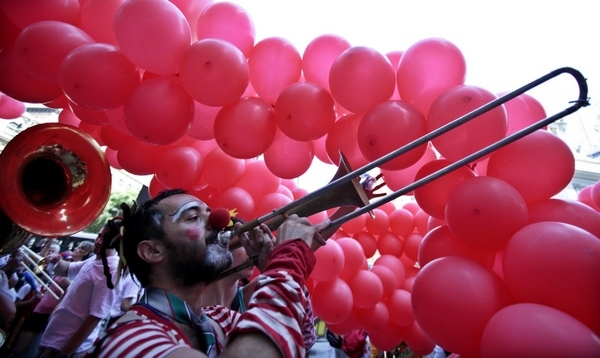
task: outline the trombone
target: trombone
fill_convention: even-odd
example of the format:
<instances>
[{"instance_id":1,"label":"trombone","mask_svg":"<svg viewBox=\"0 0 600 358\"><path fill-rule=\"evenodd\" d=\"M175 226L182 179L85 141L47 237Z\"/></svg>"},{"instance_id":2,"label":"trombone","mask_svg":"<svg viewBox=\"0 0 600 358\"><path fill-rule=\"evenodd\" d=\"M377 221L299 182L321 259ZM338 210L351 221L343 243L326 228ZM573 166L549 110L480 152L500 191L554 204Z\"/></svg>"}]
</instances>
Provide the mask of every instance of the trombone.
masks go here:
<instances>
[{"instance_id":1,"label":"trombone","mask_svg":"<svg viewBox=\"0 0 600 358\"><path fill-rule=\"evenodd\" d=\"M59 301L64 294L64 290L49 274L45 272L44 267L45 258L32 251L29 247L23 245L21 248L25 258L28 262L28 263L37 268L35 271L28 266L25 262L21 262L22 266L28 271L35 277L39 284L45 288L47 292L54 296ZM59 293L54 292L48 285L49 284L53 286ZM41 275L47 280L48 284L47 284L38 276Z\"/></svg>"},{"instance_id":2,"label":"trombone","mask_svg":"<svg viewBox=\"0 0 600 358\"><path fill-rule=\"evenodd\" d=\"M401 147L362 167L335 178L325 186L280 208L247 223L234 232L227 232L220 238L221 242L229 244L230 249L235 249L240 247L239 239L235 238L237 234L246 232L264 223L273 231L283 222L282 218L300 211L305 207L313 207L325 195L330 195L333 190L352 181L356 181L358 177L379 166L426 143L431 140L481 115L538 86L562 74L569 74L576 80L579 90L579 95L577 99L571 102L571 106L551 116L540 120L502 139L412 183L392 193L386 195L374 202L363 205L357 204L358 209L350 208L344 203L331 203L325 208L340 207L330 218L332 222L320 234L326 239L332 236L342 224L410 192L438 178L473 162L485 156L562 118L575 112L581 108L589 105L588 88L585 77L577 70L570 67L564 67L555 70L466 114L439 128ZM213 282L228 276L245 268L255 265L256 257L250 257L245 263L230 269L217 276ZM304 216L308 216L323 210L316 210Z\"/></svg>"}]
</instances>

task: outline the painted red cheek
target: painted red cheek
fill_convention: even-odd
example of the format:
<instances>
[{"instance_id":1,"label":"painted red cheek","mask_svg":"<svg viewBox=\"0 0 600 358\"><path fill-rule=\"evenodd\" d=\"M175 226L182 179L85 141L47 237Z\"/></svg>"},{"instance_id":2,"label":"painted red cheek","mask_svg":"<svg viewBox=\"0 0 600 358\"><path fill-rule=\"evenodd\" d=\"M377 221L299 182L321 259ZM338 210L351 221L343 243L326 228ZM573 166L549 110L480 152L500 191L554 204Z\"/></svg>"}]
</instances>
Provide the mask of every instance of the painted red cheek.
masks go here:
<instances>
[{"instance_id":1,"label":"painted red cheek","mask_svg":"<svg viewBox=\"0 0 600 358\"><path fill-rule=\"evenodd\" d=\"M185 231L185 234L189 241L197 240L200 235L200 230L196 228L190 228Z\"/></svg>"}]
</instances>

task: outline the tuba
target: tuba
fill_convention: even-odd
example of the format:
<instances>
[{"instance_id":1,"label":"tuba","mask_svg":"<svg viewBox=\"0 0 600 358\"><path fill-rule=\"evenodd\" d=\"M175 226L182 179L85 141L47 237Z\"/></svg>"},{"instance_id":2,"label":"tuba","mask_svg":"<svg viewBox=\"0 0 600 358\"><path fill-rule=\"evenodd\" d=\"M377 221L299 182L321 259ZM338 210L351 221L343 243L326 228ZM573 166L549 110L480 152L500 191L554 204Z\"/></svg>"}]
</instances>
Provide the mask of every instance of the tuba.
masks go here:
<instances>
[{"instance_id":1,"label":"tuba","mask_svg":"<svg viewBox=\"0 0 600 358\"><path fill-rule=\"evenodd\" d=\"M91 224L101 213L109 199L111 190L111 176L109 164L100 147L90 135L73 126L59 123L44 123L29 128L15 136L0 155L0 236L0 255L11 252L23 245L33 234L47 237L66 236L82 230Z\"/></svg>"}]
</instances>

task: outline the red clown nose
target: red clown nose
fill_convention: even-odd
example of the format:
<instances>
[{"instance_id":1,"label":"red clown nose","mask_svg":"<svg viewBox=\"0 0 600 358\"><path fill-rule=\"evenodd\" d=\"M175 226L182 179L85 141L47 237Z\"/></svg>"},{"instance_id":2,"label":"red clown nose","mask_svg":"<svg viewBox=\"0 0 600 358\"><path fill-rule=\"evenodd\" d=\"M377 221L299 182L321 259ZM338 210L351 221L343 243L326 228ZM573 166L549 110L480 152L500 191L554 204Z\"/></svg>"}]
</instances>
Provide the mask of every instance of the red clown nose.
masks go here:
<instances>
[{"instance_id":1,"label":"red clown nose","mask_svg":"<svg viewBox=\"0 0 600 358\"><path fill-rule=\"evenodd\" d=\"M231 220L231 216L228 210L224 208L215 208L217 209L212 209L209 215L208 219L208 223L212 228L217 229L222 229L228 226Z\"/></svg>"}]
</instances>

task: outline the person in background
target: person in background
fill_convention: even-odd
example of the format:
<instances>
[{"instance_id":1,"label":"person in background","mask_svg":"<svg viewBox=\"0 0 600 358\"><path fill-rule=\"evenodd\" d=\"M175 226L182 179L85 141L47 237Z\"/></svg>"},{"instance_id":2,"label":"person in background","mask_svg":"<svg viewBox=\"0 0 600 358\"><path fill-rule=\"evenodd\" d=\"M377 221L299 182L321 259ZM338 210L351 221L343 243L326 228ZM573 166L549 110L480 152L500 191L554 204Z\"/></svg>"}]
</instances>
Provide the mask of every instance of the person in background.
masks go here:
<instances>
[{"instance_id":1,"label":"person in background","mask_svg":"<svg viewBox=\"0 0 600 358\"><path fill-rule=\"evenodd\" d=\"M47 261L55 264L55 271L58 275L66 276L71 280L71 284L49 319L48 325L42 336L39 349L36 357L83 357L87 351L92 345L100 330L100 321L107 316L117 297L117 290L108 288L106 280L110 280L117 270L119 258L115 249L109 246L120 233L121 219L115 218L108 221L99 233L94 245L95 259L73 262L63 261L58 253L48 256Z\"/></svg>"},{"instance_id":2,"label":"person in background","mask_svg":"<svg viewBox=\"0 0 600 358\"><path fill-rule=\"evenodd\" d=\"M93 256L94 243L87 241L82 241L73 250L72 257L73 255L73 261L84 261Z\"/></svg>"},{"instance_id":3,"label":"person in background","mask_svg":"<svg viewBox=\"0 0 600 358\"><path fill-rule=\"evenodd\" d=\"M233 259L226 244L219 240L219 229L209 226L210 209L200 200L182 190L163 191L139 207L122 205L124 218L123 253L128 267L144 287L144 294L128 313L106 330L106 334L97 340L92 355L98 357L128 357L134 355L138 357L154 357L159 356L214 357L221 355L231 357L303 357L305 350L301 329L305 316L305 298L302 288L315 263L313 251L325 243L318 233L329 224L329 220L314 226L306 219L292 215L278 228L277 247L273 248L275 239L265 224L239 236L248 255L258 256L258 267L261 271L254 295L245 312L241 314L220 305L209 311L204 311L200 300L206 284L231 265ZM140 339L140 332L145 332L144 339Z\"/></svg>"}]
</instances>

